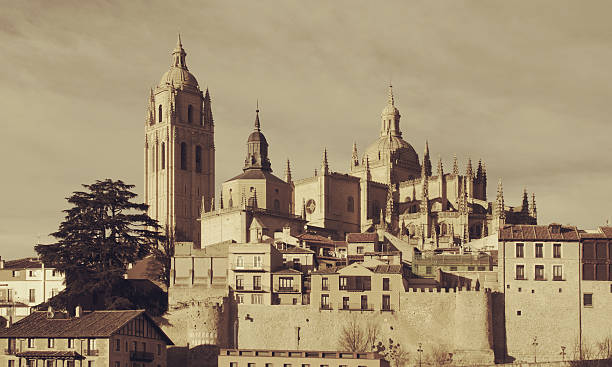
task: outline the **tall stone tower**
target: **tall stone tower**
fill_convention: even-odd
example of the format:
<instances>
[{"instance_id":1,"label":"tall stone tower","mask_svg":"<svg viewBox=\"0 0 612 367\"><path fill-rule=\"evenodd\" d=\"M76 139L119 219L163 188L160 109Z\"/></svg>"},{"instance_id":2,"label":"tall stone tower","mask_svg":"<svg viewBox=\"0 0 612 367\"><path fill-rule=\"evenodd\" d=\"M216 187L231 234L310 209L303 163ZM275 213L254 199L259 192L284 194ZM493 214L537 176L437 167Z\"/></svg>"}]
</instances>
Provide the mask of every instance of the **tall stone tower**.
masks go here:
<instances>
[{"instance_id":1,"label":"tall stone tower","mask_svg":"<svg viewBox=\"0 0 612 367\"><path fill-rule=\"evenodd\" d=\"M173 51L170 68L162 77L159 83L150 93L148 111L145 121L144 169L145 177L145 201L149 206L148 214L159 222L163 229L167 229L176 241L193 241L198 247L201 239L199 219L201 210L210 211L214 197L215 151L214 144L214 125L208 88L204 93L200 90L197 80L189 71L185 60L186 54L179 35L176 47Z\"/></svg>"}]
</instances>

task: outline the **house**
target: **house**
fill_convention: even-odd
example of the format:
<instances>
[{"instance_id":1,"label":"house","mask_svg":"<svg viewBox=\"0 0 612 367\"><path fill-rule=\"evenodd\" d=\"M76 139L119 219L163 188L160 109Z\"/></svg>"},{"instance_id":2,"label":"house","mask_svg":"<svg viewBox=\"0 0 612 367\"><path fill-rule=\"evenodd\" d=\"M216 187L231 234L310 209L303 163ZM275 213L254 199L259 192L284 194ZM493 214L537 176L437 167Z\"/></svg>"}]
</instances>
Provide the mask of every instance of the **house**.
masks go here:
<instances>
[{"instance_id":1,"label":"house","mask_svg":"<svg viewBox=\"0 0 612 367\"><path fill-rule=\"evenodd\" d=\"M78 360L78 366L97 367L142 367L147 366L166 367L166 347L174 344L152 318L143 310L124 310L83 312L78 306L73 317L64 312L48 311L36 311L7 328L0 330L0 365L10 367L26 366L31 367L75 367Z\"/></svg>"}]
</instances>

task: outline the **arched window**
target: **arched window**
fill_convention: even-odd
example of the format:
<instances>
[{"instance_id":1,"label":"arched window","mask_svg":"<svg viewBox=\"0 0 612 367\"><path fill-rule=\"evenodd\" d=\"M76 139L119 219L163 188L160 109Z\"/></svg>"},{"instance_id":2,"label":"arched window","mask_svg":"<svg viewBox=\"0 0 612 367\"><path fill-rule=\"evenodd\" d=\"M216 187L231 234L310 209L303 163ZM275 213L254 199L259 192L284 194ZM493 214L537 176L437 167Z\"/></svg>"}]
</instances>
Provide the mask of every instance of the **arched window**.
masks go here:
<instances>
[{"instance_id":1,"label":"arched window","mask_svg":"<svg viewBox=\"0 0 612 367\"><path fill-rule=\"evenodd\" d=\"M184 142L182 142L180 146L180 158L181 162L180 163L180 167L182 170L186 170L187 168L187 144Z\"/></svg>"},{"instance_id":2,"label":"arched window","mask_svg":"<svg viewBox=\"0 0 612 367\"><path fill-rule=\"evenodd\" d=\"M195 161L196 171L197 173L201 173L202 171L202 150L200 146L196 146L195 157Z\"/></svg>"},{"instance_id":3,"label":"arched window","mask_svg":"<svg viewBox=\"0 0 612 367\"><path fill-rule=\"evenodd\" d=\"M165 169L165 142L162 142L161 145L161 168L162 170Z\"/></svg>"},{"instance_id":4,"label":"arched window","mask_svg":"<svg viewBox=\"0 0 612 367\"><path fill-rule=\"evenodd\" d=\"M347 199L347 211L350 212L354 212L354 198L351 196L350 195Z\"/></svg>"},{"instance_id":5,"label":"arched window","mask_svg":"<svg viewBox=\"0 0 612 367\"><path fill-rule=\"evenodd\" d=\"M280 201L277 199L275 199L274 202L274 210L279 211L280 211Z\"/></svg>"},{"instance_id":6,"label":"arched window","mask_svg":"<svg viewBox=\"0 0 612 367\"><path fill-rule=\"evenodd\" d=\"M440 227L441 228L440 233L442 236L446 236L447 234L448 228L447 230L447 225L446 223L442 223Z\"/></svg>"},{"instance_id":7,"label":"arched window","mask_svg":"<svg viewBox=\"0 0 612 367\"><path fill-rule=\"evenodd\" d=\"M192 123L193 115L193 110L192 105L188 105L188 111L187 109L188 119L188 123Z\"/></svg>"},{"instance_id":8,"label":"arched window","mask_svg":"<svg viewBox=\"0 0 612 367\"><path fill-rule=\"evenodd\" d=\"M158 122L162 122L162 105L160 104L158 108Z\"/></svg>"}]
</instances>

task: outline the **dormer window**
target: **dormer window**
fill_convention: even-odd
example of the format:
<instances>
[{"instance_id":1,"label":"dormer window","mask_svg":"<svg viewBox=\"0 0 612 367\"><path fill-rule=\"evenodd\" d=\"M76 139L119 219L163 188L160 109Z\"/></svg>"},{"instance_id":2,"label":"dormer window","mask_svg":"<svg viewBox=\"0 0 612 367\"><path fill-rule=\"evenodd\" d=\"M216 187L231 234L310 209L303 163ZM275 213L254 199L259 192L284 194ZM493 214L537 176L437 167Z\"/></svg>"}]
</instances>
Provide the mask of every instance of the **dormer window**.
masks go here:
<instances>
[{"instance_id":1,"label":"dormer window","mask_svg":"<svg viewBox=\"0 0 612 367\"><path fill-rule=\"evenodd\" d=\"M554 223L549 225L549 229L552 234L560 234L561 232L561 225L559 224Z\"/></svg>"}]
</instances>

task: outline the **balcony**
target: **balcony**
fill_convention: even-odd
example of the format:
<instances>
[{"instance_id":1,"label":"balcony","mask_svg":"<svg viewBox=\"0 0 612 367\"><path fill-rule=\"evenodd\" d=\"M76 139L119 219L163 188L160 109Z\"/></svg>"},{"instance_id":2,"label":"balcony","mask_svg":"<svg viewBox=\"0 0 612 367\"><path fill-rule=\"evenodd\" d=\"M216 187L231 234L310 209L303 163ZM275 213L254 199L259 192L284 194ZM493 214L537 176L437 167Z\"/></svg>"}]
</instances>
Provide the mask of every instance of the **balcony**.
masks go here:
<instances>
[{"instance_id":1,"label":"balcony","mask_svg":"<svg viewBox=\"0 0 612 367\"><path fill-rule=\"evenodd\" d=\"M12 348L4 349L4 354L7 355L14 355L20 351L15 348L14 347Z\"/></svg>"},{"instance_id":2,"label":"balcony","mask_svg":"<svg viewBox=\"0 0 612 367\"><path fill-rule=\"evenodd\" d=\"M320 304L319 310L332 310L332 309L331 305L327 304Z\"/></svg>"},{"instance_id":3,"label":"balcony","mask_svg":"<svg viewBox=\"0 0 612 367\"><path fill-rule=\"evenodd\" d=\"M300 289L297 287L277 287L274 291L274 292L279 293L300 293Z\"/></svg>"},{"instance_id":4,"label":"balcony","mask_svg":"<svg viewBox=\"0 0 612 367\"><path fill-rule=\"evenodd\" d=\"M269 271L269 267L265 267L264 265L260 263L256 264L252 263L232 263L231 265L231 269L235 271Z\"/></svg>"},{"instance_id":5,"label":"balcony","mask_svg":"<svg viewBox=\"0 0 612 367\"><path fill-rule=\"evenodd\" d=\"M561 276L553 276L553 281L563 281L563 277Z\"/></svg>"},{"instance_id":6,"label":"balcony","mask_svg":"<svg viewBox=\"0 0 612 367\"><path fill-rule=\"evenodd\" d=\"M99 350L89 349L90 350L86 350L85 353L86 356L98 356L99 354Z\"/></svg>"},{"instance_id":7,"label":"balcony","mask_svg":"<svg viewBox=\"0 0 612 367\"><path fill-rule=\"evenodd\" d=\"M132 361L147 362L152 362L154 359L154 354L150 352L140 351L131 351L130 354L130 360Z\"/></svg>"},{"instance_id":8,"label":"balcony","mask_svg":"<svg viewBox=\"0 0 612 367\"><path fill-rule=\"evenodd\" d=\"M374 311L374 305L369 303L365 304L359 304L357 305L345 304L344 303L339 305L338 310L349 311Z\"/></svg>"},{"instance_id":9,"label":"balcony","mask_svg":"<svg viewBox=\"0 0 612 367\"><path fill-rule=\"evenodd\" d=\"M340 285L339 290L353 292L358 292L371 291L371 287L363 286L352 286L354 287Z\"/></svg>"}]
</instances>

